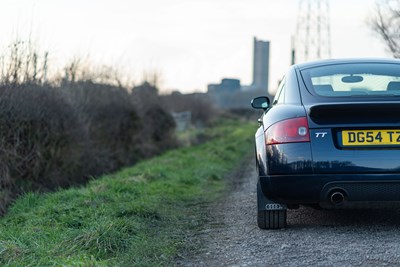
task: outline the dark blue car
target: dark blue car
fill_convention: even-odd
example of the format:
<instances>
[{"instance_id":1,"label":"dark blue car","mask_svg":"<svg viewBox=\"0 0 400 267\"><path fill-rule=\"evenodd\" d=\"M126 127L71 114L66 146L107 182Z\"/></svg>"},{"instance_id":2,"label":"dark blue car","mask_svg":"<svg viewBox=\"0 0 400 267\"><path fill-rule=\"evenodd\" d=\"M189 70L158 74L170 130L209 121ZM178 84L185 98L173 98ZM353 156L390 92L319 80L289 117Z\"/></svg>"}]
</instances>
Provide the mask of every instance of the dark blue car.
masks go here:
<instances>
[{"instance_id":1,"label":"dark blue car","mask_svg":"<svg viewBox=\"0 0 400 267\"><path fill-rule=\"evenodd\" d=\"M294 209L302 205L328 209L389 207L400 202L400 60L390 59L352 59L350 60L327 60L295 65L291 67L283 79L272 102L266 97L258 97L252 100L253 108L264 110L255 138L256 146L256 160L259 178L257 186L258 212L258 226L263 229L282 228L286 226L287 209Z\"/></svg>"}]
</instances>

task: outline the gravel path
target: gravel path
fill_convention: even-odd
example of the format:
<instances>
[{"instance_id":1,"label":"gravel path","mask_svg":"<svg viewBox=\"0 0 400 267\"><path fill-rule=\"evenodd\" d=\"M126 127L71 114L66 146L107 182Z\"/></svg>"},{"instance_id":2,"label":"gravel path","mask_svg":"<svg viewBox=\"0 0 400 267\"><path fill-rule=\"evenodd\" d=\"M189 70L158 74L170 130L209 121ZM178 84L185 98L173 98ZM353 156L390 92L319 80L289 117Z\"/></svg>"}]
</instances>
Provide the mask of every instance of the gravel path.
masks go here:
<instances>
[{"instance_id":1,"label":"gravel path","mask_svg":"<svg viewBox=\"0 0 400 267\"><path fill-rule=\"evenodd\" d=\"M176 264L186 266L400 266L400 210L326 211L309 208L303 208L288 211L288 228L281 230L260 230L256 224L256 174L253 159L232 178L232 188L225 198L219 203L209 207L209 215L206 225L200 232L192 233L194 242L202 245L196 253L186 257Z\"/></svg>"}]
</instances>

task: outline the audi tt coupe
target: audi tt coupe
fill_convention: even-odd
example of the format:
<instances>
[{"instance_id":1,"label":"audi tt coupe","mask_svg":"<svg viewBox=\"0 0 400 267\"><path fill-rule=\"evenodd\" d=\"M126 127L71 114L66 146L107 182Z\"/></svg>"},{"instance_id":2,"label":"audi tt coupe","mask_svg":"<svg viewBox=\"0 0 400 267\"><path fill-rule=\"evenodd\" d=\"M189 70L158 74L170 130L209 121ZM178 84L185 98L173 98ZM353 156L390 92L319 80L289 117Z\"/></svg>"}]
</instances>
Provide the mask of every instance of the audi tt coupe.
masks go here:
<instances>
[{"instance_id":1,"label":"audi tt coupe","mask_svg":"<svg viewBox=\"0 0 400 267\"><path fill-rule=\"evenodd\" d=\"M256 163L258 172L257 195L258 214L257 218L258 226L263 229L285 228L287 209L294 209L302 205L328 209L392 207L400 203L400 60L390 59L349 59L347 60L325 60L295 65L291 66L281 82L272 103L264 96L253 99L251 103L253 108L264 110L259 122L260 126L255 134L256 154Z\"/></svg>"}]
</instances>

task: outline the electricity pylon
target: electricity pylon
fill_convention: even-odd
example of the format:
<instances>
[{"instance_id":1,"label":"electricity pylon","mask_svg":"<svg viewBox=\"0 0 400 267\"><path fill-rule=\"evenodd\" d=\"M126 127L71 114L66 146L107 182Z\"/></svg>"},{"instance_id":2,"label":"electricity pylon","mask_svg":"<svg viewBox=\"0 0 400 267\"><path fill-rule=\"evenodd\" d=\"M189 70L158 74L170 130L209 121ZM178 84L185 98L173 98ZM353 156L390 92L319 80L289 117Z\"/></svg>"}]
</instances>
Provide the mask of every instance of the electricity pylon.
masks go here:
<instances>
[{"instance_id":1,"label":"electricity pylon","mask_svg":"<svg viewBox=\"0 0 400 267\"><path fill-rule=\"evenodd\" d=\"M300 0L297 18L296 33L292 42L292 64L304 62L312 60L331 58L330 19L329 0Z\"/></svg>"}]
</instances>

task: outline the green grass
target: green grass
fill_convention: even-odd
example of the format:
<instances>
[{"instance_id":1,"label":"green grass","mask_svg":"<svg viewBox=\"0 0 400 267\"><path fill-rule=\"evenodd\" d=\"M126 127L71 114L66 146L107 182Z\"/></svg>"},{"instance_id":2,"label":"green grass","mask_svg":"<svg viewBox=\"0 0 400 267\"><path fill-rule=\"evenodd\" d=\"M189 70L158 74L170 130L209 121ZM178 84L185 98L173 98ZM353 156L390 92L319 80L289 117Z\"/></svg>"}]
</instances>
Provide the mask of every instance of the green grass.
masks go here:
<instances>
[{"instance_id":1,"label":"green grass","mask_svg":"<svg viewBox=\"0 0 400 267\"><path fill-rule=\"evenodd\" d=\"M17 266L137 266L171 265L180 251L187 249L184 236L188 231L197 229L204 219L201 208L204 203L214 201L225 184L225 175L237 166L243 157L252 152L252 142L255 126L245 122L232 122L210 129L208 134L215 139L202 145L174 150L116 173L94 180L83 188L62 190L44 195L29 193L19 199L11 206L7 215L0 219L0 265Z\"/></svg>"}]
</instances>

